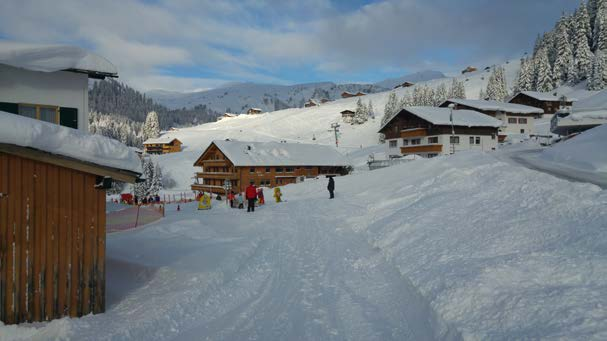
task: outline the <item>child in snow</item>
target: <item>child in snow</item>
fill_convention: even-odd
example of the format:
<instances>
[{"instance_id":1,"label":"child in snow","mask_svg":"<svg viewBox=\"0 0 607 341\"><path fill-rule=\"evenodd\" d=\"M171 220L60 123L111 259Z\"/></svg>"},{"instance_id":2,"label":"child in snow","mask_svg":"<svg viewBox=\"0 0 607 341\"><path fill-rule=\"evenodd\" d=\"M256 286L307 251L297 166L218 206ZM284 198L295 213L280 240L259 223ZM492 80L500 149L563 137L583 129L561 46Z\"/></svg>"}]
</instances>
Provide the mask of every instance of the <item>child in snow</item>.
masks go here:
<instances>
[{"instance_id":1,"label":"child in snow","mask_svg":"<svg viewBox=\"0 0 607 341\"><path fill-rule=\"evenodd\" d=\"M263 189L261 188L259 188L257 194L258 201L259 205L264 205L265 203L264 195L263 193Z\"/></svg>"},{"instance_id":2,"label":"child in snow","mask_svg":"<svg viewBox=\"0 0 607 341\"><path fill-rule=\"evenodd\" d=\"M237 200L238 202L238 207L239 209L243 209L244 207L244 199L241 192L240 194L239 192Z\"/></svg>"},{"instance_id":3,"label":"child in snow","mask_svg":"<svg viewBox=\"0 0 607 341\"><path fill-rule=\"evenodd\" d=\"M235 196L233 191L231 191L228 195L228 199L230 204L230 208L234 208L234 204Z\"/></svg>"},{"instance_id":4,"label":"child in snow","mask_svg":"<svg viewBox=\"0 0 607 341\"><path fill-rule=\"evenodd\" d=\"M279 187L275 187L277 188L274 188L274 197L277 203L281 202L282 201L281 199L282 195Z\"/></svg>"}]
</instances>

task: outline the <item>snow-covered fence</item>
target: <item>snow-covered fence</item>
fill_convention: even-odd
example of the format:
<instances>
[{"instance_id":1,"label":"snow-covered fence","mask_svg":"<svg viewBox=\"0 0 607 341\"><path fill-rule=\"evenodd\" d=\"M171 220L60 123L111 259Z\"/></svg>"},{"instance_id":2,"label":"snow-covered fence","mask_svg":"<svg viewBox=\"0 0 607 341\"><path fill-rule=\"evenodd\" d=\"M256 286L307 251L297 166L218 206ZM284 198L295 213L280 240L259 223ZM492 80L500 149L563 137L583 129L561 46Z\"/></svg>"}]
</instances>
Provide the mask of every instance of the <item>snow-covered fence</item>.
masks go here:
<instances>
[{"instance_id":1,"label":"snow-covered fence","mask_svg":"<svg viewBox=\"0 0 607 341\"><path fill-rule=\"evenodd\" d=\"M369 167L370 170L373 170L392 166L404 163L412 160L408 159L400 158L392 158L394 159L382 160L378 160L368 161L367 163Z\"/></svg>"}]
</instances>

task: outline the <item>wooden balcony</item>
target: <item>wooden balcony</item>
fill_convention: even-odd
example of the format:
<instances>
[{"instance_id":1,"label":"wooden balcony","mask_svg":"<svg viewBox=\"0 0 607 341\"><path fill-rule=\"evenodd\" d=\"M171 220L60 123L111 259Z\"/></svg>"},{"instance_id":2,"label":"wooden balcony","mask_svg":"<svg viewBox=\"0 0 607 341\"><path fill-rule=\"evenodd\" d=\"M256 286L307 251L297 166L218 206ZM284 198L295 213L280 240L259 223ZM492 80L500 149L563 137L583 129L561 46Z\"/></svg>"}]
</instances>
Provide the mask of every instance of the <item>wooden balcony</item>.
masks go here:
<instances>
[{"instance_id":1,"label":"wooden balcony","mask_svg":"<svg viewBox=\"0 0 607 341\"><path fill-rule=\"evenodd\" d=\"M427 136L427 129L423 128L414 128L410 129L406 129L401 131L400 133L400 137L403 138L418 137Z\"/></svg>"},{"instance_id":2,"label":"wooden balcony","mask_svg":"<svg viewBox=\"0 0 607 341\"><path fill-rule=\"evenodd\" d=\"M216 193L224 194L225 190L223 186L210 185L200 184L192 184L190 188L194 191L200 191Z\"/></svg>"},{"instance_id":3,"label":"wooden balcony","mask_svg":"<svg viewBox=\"0 0 607 341\"><path fill-rule=\"evenodd\" d=\"M196 174L197 178L214 179L221 179L238 180L238 174L236 173L213 172L212 172L197 172Z\"/></svg>"},{"instance_id":4,"label":"wooden balcony","mask_svg":"<svg viewBox=\"0 0 607 341\"><path fill-rule=\"evenodd\" d=\"M204 160L201 162L204 168L205 167L212 166L217 166L222 167L227 165L227 160L223 159L216 159L214 160Z\"/></svg>"},{"instance_id":5,"label":"wooden balcony","mask_svg":"<svg viewBox=\"0 0 607 341\"><path fill-rule=\"evenodd\" d=\"M441 153L443 149L443 145L441 144L432 144L430 145L417 145L413 146L401 147L401 153L404 154L428 153Z\"/></svg>"}]
</instances>

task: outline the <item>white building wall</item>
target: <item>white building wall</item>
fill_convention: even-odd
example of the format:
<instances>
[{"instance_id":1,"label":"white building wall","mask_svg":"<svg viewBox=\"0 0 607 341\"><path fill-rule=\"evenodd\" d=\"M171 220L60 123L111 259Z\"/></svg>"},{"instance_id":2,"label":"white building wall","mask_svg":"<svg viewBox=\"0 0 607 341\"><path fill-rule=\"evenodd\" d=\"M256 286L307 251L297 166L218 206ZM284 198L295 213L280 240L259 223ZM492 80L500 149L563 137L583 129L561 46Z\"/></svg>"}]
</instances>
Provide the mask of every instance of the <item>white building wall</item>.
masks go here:
<instances>
[{"instance_id":1,"label":"white building wall","mask_svg":"<svg viewBox=\"0 0 607 341\"><path fill-rule=\"evenodd\" d=\"M498 142L497 136L477 135L455 135L459 137L459 143L454 144L455 152L472 150L483 151L497 150ZM386 140L387 152L389 156L402 156L400 147L412 147L417 146L434 145L428 143L428 138L434 136L425 136L423 137L412 137L406 138L410 142L406 146L404 143L404 138L392 139ZM450 154L452 146L451 147L450 139L451 135L444 134L442 135L433 135L438 137L438 144L442 144L442 152L438 154ZM421 140L419 145L412 145L410 141L411 139L419 139ZM390 147L390 141L395 141L396 147ZM418 153L422 156L426 156L430 153ZM473 137L472 143L470 143L470 138ZM479 142L477 145L477 137L479 137Z\"/></svg>"},{"instance_id":2,"label":"white building wall","mask_svg":"<svg viewBox=\"0 0 607 341\"><path fill-rule=\"evenodd\" d=\"M523 129L525 134L535 134L534 123L534 119L531 115L523 117L519 116L512 116L502 113L498 113L496 118L502 121L504 125L500 128L500 132L507 134L521 134L521 129ZM507 118L516 118L518 123L509 123ZM525 118L528 123L520 123L520 118Z\"/></svg>"},{"instance_id":3,"label":"white building wall","mask_svg":"<svg viewBox=\"0 0 607 341\"><path fill-rule=\"evenodd\" d=\"M84 131L88 131L88 75L84 74L63 71L55 72L39 72L22 69L0 64L0 102L23 103L78 108L78 129Z\"/></svg>"}]
</instances>

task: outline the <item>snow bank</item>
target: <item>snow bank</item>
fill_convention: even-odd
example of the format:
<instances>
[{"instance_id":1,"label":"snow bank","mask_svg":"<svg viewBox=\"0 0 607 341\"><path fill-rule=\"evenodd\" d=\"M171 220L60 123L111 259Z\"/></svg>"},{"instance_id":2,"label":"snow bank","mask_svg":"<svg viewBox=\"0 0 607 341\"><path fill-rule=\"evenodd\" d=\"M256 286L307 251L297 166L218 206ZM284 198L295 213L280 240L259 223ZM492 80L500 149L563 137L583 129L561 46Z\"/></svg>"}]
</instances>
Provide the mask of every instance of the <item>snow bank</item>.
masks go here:
<instances>
[{"instance_id":1,"label":"snow bank","mask_svg":"<svg viewBox=\"0 0 607 341\"><path fill-rule=\"evenodd\" d=\"M5 41L0 41L0 64L4 64L34 71L51 72L72 69L96 72L105 74L116 75L118 70L106 59L98 55L88 52L81 48L73 46L51 45L43 45L20 43Z\"/></svg>"},{"instance_id":2,"label":"snow bank","mask_svg":"<svg viewBox=\"0 0 607 341\"><path fill-rule=\"evenodd\" d=\"M545 160L550 162L562 164L572 169L578 169L586 171L602 172L607 174L607 124L602 125L586 131L571 139L557 144L550 148L544 150L540 157Z\"/></svg>"},{"instance_id":3,"label":"snow bank","mask_svg":"<svg viewBox=\"0 0 607 341\"><path fill-rule=\"evenodd\" d=\"M0 111L0 143L10 144L32 148L104 166L141 173L141 164L139 156L131 149L118 141L103 136L86 134L78 130L13 114Z\"/></svg>"}]
</instances>

